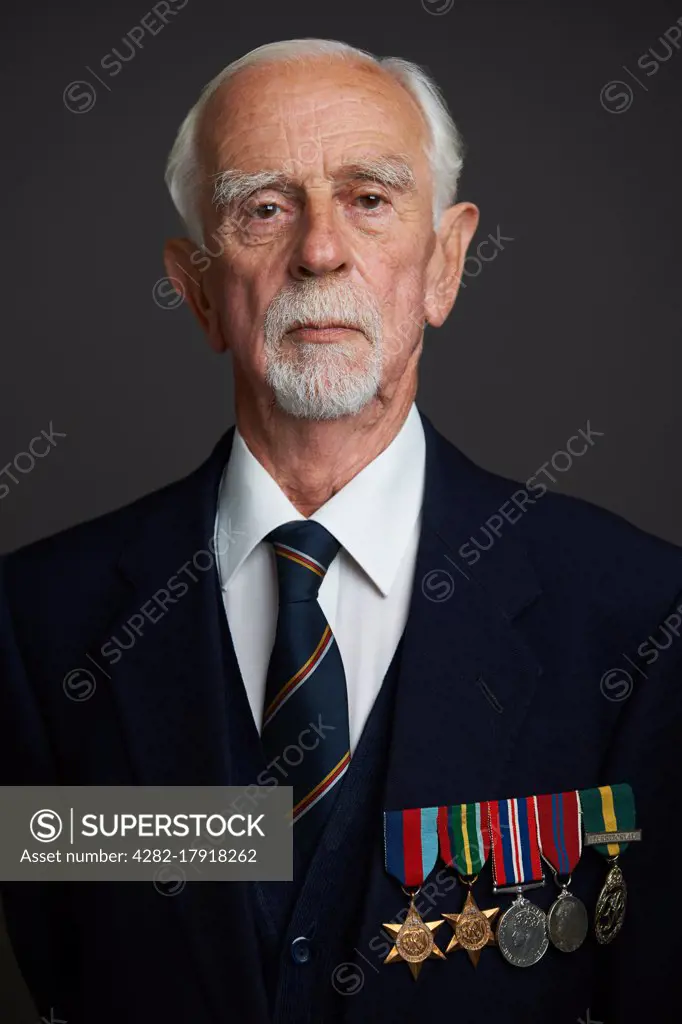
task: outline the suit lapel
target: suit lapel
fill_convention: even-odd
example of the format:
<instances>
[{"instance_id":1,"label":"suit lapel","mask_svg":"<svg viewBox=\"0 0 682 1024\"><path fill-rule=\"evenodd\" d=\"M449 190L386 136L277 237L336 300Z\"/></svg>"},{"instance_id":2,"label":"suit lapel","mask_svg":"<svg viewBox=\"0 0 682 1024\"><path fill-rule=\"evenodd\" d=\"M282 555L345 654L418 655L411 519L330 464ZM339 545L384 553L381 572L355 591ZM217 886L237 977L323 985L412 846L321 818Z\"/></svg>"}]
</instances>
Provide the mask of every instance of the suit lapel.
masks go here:
<instances>
[{"instance_id":1,"label":"suit lapel","mask_svg":"<svg viewBox=\"0 0 682 1024\"><path fill-rule=\"evenodd\" d=\"M426 471L421 534L397 694L387 783L386 806L393 809L482 800L504 795L504 766L514 755L522 724L541 674L541 666L514 627L514 618L541 594L538 582L512 527L470 567L458 550L511 495L513 484L505 491L503 482L476 467L438 434L422 413L426 439Z\"/></svg>"},{"instance_id":2,"label":"suit lapel","mask_svg":"<svg viewBox=\"0 0 682 1024\"><path fill-rule=\"evenodd\" d=\"M219 629L219 589L212 550L215 510L221 473L231 447L232 430L197 471L172 487L176 492L172 497L162 491L138 534L124 550L118 566L130 586L130 597L107 632L115 646L126 645L118 662L110 668L112 689L129 743L129 752L138 784L173 785L229 784L224 688ZM142 621L142 636L136 636L135 627L151 607L156 622ZM167 600L164 612L158 606Z\"/></svg>"},{"instance_id":3,"label":"suit lapel","mask_svg":"<svg viewBox=\"0 0 682 1024\"><path fill-rule=\"evenodd\" d=\"M111 677L110 686L127 744L136 785L229 785L244 782L238 778L228 741L229 713L225 689L243 686L235 659L225 659L221 639L222 603L213 549L214 523L221 474L231 451L233 428L220 441L207 461L188 477L161 492L136 535L125 548L118 566L129 587L127 600L107 629L106 638L122 656L106 670ZM188 885L171 899L188 938L192 955L216 1020L222 1017L227 999L237 1014L240 1006L245 1020L266 1021L267 1013L264 988L253 965L258 963L257 942L245 884L200 882ZM236 1002L231 983L237 975L244 981ZM224 950L231 950L231 975L224 962ZM235 922L239 922L240 943L234 943ZM151 607L155 623L145 617ZM162 614L158 602L168 599ZM135 635L135 624L143 634Z\"/></svg>"},{"instance_id":4,"label":"suit lapel","mask_svg":"<svg viewBox=\"0 0 682 1024\"><path fill-rule=\"evenodd\" d=\"M476 467L440 436L422 413L426 442L426 470L421 529L413 586L393 710L383 805L384 810L479 801L507 795L504 770L512 760L542 669L515 626L515 621L540 595L540 586L512 527L470 567L459 550L509 498L515 487ZM377 955L380 922L395 920L406 906L397 884L385 874L381 814L372 824L373 866L367 883L362 919L353 948L364 971L366 958L374 969L365 973L367 988L379 994L385 1013L405 1019L419 1019L419 987L408 977L393 981L383 974L383 952ZM365 1019L349 999L344 1020ZM450 890L437 882L438 899ZM352 961L351 949L345 949L345 957Z\"/></svg>"}]
</instances>

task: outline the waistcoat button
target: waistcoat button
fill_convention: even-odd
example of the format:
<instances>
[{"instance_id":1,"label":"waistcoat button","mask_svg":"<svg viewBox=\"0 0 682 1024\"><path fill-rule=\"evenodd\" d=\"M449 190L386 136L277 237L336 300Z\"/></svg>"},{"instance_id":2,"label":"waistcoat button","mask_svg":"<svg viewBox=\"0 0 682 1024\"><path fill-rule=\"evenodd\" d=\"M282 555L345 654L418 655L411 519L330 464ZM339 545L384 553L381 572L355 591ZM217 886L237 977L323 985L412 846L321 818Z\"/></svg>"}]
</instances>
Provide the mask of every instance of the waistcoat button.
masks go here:
<instances>
[{"instance_id":1,"label":"waistcoat button","mask_svg":"<svg viewBox=\"0 0 682 1024\"><path fill-rule=\"evenodd\" d=\"M308 962L311 958L310 940L304 936L299 936L292 941L291 946L291 954L295 963L300 965Z\"/></svg>"}]
</instances>

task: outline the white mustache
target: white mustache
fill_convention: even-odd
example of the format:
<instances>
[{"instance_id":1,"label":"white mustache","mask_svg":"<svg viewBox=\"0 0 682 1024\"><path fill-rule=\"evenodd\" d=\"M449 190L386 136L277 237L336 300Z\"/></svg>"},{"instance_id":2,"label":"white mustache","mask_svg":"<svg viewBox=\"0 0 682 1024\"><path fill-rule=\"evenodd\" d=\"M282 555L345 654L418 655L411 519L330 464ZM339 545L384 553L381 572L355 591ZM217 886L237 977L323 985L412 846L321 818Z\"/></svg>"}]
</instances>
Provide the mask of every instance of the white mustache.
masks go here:
<instances>
[{"instance_id":1,"label":"white mustache","mask_svg":"<svg viewBox=\"0 0 682 1024\"><path fill-rule=\"evenodd\" d=\"M359 290L348 282L337 283L333 285L321 285L317 279L311 278L301 282L285 286L274 298L269 305L264 318L264 330L266 346L277 345L287 332L306 325L324 326L332 324L362 331L373 344L380 344L382 336L382 319L378 305L372 296Z\"/></svg>"}]
</instances>

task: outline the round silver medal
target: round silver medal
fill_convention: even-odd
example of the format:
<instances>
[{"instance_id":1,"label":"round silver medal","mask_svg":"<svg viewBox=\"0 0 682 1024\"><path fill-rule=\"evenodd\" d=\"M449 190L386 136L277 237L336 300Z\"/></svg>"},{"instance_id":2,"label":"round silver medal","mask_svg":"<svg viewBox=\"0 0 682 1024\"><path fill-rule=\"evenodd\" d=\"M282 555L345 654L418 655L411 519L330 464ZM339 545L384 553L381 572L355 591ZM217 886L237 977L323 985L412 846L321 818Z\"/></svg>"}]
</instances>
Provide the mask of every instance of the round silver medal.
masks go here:
<instances>
[{"instance_id":1,"label":"round silver medal","mask_svg":"<svg viewBox=\"0 0 682 1024\"><path fill-rule=\"evenodd\" d=\"M547 950L549 943L547 935L547 922L545 913L538 907L520 895L501 918L497 931L497 941L501 952L507 961L515 966L524 967L531 966L540 960Z\"/></svg>"},{"instance_id":2,"label":"round silver medal","mask_svg":"<svg viewBox=\"0 0 682 1024\"><path fill-rule=\"evenodd\" d=\"M588 927L588 915L584 904L576 897L563 890L550 908L547 915L547 928L550 941L558 950L566 952L572 952L579 948L587 935Z\"/></svg>"}]
</instances>

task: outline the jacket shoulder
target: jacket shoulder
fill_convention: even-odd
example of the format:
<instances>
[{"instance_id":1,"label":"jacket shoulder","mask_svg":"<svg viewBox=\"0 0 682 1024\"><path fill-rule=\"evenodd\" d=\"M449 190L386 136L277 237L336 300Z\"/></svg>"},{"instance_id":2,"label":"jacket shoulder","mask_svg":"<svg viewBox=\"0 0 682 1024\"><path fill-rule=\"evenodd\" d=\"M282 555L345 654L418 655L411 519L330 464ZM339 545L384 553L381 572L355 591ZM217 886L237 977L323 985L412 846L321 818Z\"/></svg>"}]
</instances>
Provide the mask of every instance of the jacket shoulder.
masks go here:
<instances>
[{"instance_id":1,"label":"jacket shoulder","mask_svg":"<svg viewBox=\"0 0 682 1024\"><path fill-rule=\"evenodd\" d=\"M6 601L13 617L42 625L57 620L66 625L82 618L97 618L110 603L115 601L123 581L117 567L122 554L146 536L162 545L189 520L191 512L200 505L207 478L213 469L219 472L225 446L223 438L209 458L189 474L114 510L24 546L0 558L0 597Z\"/></svg>"},{"instance_id":2,"label":"jacket shoulder","mask_svg":"<svg viewBox=\"0 0 682 1024\"><path fill-rule=\"evenodd\" d=\"M467 507L465 515L447 513L451 523L456 522L456 548L463 565L473 566L494 548L521 547L545 590L582 592L586 601L621 607L628 601L634 610L665 610L682 592L682 548L640 528L618 514L598 506L587 500L550 490L555 484L538 473L524 483L480 467L436 431L437 465L449 482L440 488L440 501L452 507L465 502Z\"/></svg>"},{"instance_id":3,"label":"jacket shoulder","mask_svg":"<svg viewBox=\"0 0 682 1024\"><path fill-rule=\"evenodd\" d=\"M62 564L71 566L71 572L81 566L87 566L96 571L98 564L114 559L138 526L151 512L173 498L173 493L182 481L177 481L144 495L121 507L67 528L49 536L30 543L4 555L0 561L7 577L37 573L44 575L58 570Z\"/></svg>"},{"instance_id":4,"label":"jacket shoulder","mask_svg":"<svg viewBox=\"0 0 682 1024\"><path fill-rule=\"evenodd\" d=\"M682 548L637 526L620 515L580 498L553 492L539 500L535 515L521 526L524 542L551 571L555 577L569 573L579 576L585 587L600 592L609 590L621 601L629 596L635 604L666 595L670 602L682 591Z\"/></svg>"}]
</instances>

